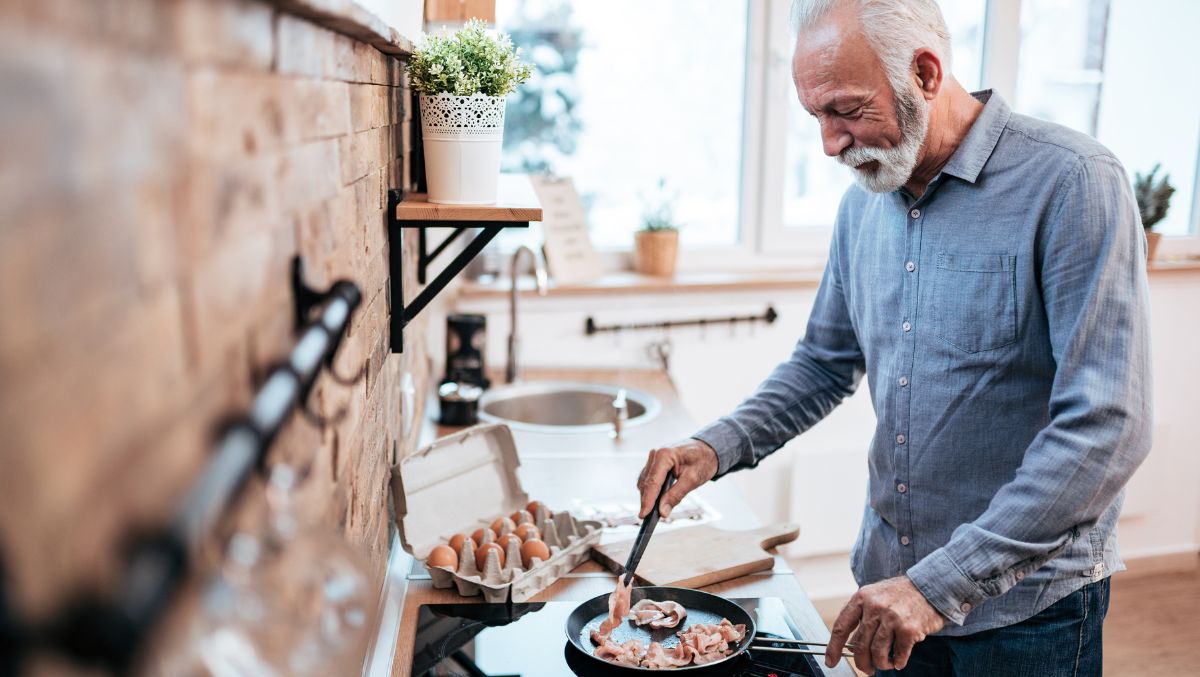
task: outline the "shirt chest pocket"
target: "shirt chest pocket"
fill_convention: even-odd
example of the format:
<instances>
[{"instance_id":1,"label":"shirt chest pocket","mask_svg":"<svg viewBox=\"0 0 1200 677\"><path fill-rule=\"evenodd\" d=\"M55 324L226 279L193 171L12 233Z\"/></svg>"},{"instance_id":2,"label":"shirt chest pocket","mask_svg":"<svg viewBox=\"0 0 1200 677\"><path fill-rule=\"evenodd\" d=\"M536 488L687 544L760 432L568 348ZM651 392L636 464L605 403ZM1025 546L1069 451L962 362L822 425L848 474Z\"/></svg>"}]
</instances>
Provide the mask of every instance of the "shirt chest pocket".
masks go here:
<instances>
[{"instance_id":1,"label":"shirt chest pocket","mask_svg":"<svg viewBox=\"0 0 1200 677\"><path fill-rule=\"evenodd\" d=\"M1013 343L1017 340L1017 317L1015 283L1016 256L942 252L938 254L932 296L934 323L938 338L965 352L972 353L991 350Z\"/></svg>"}]
</instances>

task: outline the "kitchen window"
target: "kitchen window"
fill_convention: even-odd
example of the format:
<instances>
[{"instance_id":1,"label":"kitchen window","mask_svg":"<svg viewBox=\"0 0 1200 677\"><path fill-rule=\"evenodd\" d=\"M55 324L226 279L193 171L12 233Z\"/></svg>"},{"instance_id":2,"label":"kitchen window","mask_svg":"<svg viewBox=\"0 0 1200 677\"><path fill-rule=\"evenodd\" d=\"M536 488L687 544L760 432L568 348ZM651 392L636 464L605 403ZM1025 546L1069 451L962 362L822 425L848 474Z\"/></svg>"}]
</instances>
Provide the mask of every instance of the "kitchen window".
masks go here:
<instances>
[{"instance_id":1,"label":"kitchen window","mask_svg":"<svg viewBox=\"0 0 1200 677\"><path fill-rule=\"evenodd\" d=\"M685 247L726 247L739 242L739 198L747 38L747 1L613 0L586 3L563 0L498 0L497 28L511 34L526 59L536 64L537 74L510 99L506 117L504 169L529 172L549 171L572 178L587 208L593 244L601 249L630 248L647 201L654 199L660 178L666 178L666 193L677 195L675 217L685 225L680 234Z\"/></svg>"},{"instance_id":2,"label":"kitchen window","mask_svg":"<svg viewBox=\"0 0 1200 677\"><path fill-rule=\"evenodd\" d=\"M680 269L733 268L823 260L840 196L852 180L848 170L823 154L817 124L800 109L791 85L789 0L733 1L662 0L652 3L623 0L578 4L567 0L497 0L498 28L512 34L540 73L509 102L505 157L507 170L552 171L573 178L585 201L594 245L606 252L628 251L647 196L662 176L678 198L675 215L682 224ZM968 90L992 86L1018 111L1055 121L1096 136L1117 154L1131 174L1161 162L1177 189L1168 218L1156 228L1168 236L1160 247L1162 254L1200 253L1200 171L1200 96L1190 64L1200 63L1200 44L1187 31L1200 23L1200 2L1118 0L944 0L940 4L953 39L952 71ZM502 234L502 249L539 242L539 232Z\"/></svg>"},{"instance_id":3,"label":"kitchen window","mask_svg":"<svg viewBox=\"0 0 1200 677\"><path fill-rule=\"evenodd\" d=\"M1014 110L1057 122L1094 136L1114 152L1129 173L1146 172L1160 162L1176 189L1167 218L1154 228L1166 236L1159 248L1159 256L1200 254L1200 207L1197 203L1198 168L1200 164L1200 89L1195 88L1195 64L1200 62L1200 43L1195 42L1193 27L1200 24L1200 3L1182 0L1147 3L1132 0L1021 0L1019 7L1019 44L1016 49ZM1017 13L1011 11L1007 18L1010 22Z\"/></svg>"}]
</instances>

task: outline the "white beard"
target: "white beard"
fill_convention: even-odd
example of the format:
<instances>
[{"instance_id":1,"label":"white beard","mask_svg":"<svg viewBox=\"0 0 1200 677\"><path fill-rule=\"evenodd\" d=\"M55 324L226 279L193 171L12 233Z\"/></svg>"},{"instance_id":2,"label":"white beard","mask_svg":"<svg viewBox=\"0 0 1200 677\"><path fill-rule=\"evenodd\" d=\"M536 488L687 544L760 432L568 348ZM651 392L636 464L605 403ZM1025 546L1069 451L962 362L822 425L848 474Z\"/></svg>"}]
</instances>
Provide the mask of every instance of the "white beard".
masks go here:
<instances>
[{"instance_id":1,"label":"white beard","mask_svg":"<svg viewBox=\"0 0 1200 677\"><path fill-rule=\"evenodd\" d=\"M879 193L892 192L904 185L911 177L917 163L919 153L928 133L928 105L924 99L910 91L897 94L895 104L901 141L894 148L852 147L844 150L837 158L840 163L851 168L857 182L868 191ZM878 166L873 169L864 169L859 166L871 161L877 162Z\"/></svg>"}]
</instances>

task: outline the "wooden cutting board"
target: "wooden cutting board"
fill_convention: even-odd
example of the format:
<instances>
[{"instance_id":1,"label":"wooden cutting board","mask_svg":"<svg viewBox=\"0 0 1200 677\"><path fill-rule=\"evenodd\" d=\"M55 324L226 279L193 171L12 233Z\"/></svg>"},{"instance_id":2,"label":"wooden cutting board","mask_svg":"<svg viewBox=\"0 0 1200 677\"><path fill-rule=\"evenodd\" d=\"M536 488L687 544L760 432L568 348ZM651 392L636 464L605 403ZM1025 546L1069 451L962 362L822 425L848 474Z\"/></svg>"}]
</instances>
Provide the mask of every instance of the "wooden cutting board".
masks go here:
<instances>
[{"instance_id":1,"label":"wooden cutting board","mask_svg":"<svg viewBox=\"0 0 1200 677\"><path fill-rule=\"evenodd\" d=\"M636 578L649 585L697 588L772 568L774 559L765 549L793 541L800 535L798 525L781 523L752 530L723 530L707 525L681 528L661 533L655 531L636 571ZM622 570L633 544L633 539L593 546L592 557L616 574Z\"/></svg>"}]
</instances>

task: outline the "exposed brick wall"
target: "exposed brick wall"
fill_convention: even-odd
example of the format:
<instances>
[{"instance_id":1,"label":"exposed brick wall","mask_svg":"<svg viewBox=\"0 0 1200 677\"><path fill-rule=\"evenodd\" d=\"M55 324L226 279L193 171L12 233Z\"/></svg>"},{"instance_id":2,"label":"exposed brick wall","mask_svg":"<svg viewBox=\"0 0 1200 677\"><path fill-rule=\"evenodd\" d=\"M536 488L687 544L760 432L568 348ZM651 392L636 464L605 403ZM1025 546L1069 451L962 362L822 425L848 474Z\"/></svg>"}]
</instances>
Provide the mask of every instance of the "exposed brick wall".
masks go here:
<instances>
[{"instance_id":1,"label":"exposed brick wall","mask_svg":"<svg viewBox=\"0 0 1200 677\"><path fill-rule=\"evenodd\" d=\"M315 288L346 276L359 284L364 295L335 367L347 376L366 363L366 377L351 387L320 378L309 407L326 418L345 413L325 428L294 417L273 447L275 457L313 464L303 492L305 504L365 552L380 578L388 549L387 478L395 447L412 448L415 433L402 440L399 382L410 370L421 393L428 381L423 326L413 326L402 358L388 352L386 189L407 184L405 90L402 60L257 0L18 0L0 3L0 331L0 544L23 607L32 614L51 608L76 586L106 584L115 572L119 542L132 528L166 520L208 453L217 422L244 410L269 365L283 358L294 342L288 263L299 252ZM409 264L405 287L410 297L417 286ZM416 260L410 237L403 248L407 262Z\"/></svg>"}]
</instances>

